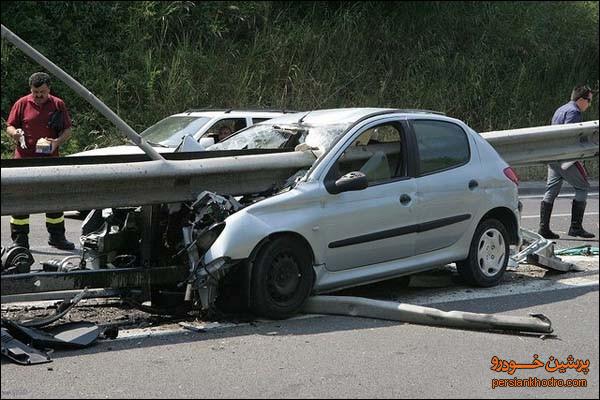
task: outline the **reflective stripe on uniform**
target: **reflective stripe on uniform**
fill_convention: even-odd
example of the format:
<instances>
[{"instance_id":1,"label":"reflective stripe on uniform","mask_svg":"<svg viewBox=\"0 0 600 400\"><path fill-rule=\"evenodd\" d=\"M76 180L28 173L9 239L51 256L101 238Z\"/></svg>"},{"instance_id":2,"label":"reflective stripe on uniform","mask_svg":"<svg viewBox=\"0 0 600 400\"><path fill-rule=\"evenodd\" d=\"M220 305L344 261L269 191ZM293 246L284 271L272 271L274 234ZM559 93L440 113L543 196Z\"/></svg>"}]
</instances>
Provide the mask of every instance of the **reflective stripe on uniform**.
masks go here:
<instances>
[{"instance_id":1,"label":"reflective stripe on uniform","mask_svg":"<svg viewBox=\"0 0 600 400\"><path fill-rule=\"evenodd\" d=\"M29 225L29 218L23 219L16 219L12 217L11 216L10 223L10 224L17 225Z\"/></svg>"},{"instance_id":2,"label":"reflective stripe on uniform","mask_svg":"<svg viewBox=\"0 0 600 400\"><path fill-rule=\"evenodd\" d=\"M53 224L65 223L64 222L64 216L62 216L58 218L52 218L46 217L46 223Z\"/></svg>"}]
</instances>

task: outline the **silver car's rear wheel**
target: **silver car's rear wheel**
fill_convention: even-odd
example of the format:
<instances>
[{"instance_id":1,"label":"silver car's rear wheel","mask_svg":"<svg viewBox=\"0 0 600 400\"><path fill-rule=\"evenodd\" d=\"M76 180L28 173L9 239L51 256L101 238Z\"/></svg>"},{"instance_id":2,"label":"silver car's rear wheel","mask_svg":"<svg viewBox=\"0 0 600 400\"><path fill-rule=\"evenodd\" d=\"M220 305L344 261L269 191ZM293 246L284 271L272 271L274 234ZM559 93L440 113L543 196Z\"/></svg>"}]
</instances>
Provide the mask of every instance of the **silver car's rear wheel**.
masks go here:
<instances>
[{"instance_id":1,"label":"silver car's rear wheel","mask_svg":"<svg viewBox=\"0 0 600 400\"><path fill-rule=\"evenodd\" d=\"M468 283L479 286L492 286L497 284L502 278L508 263L509 253L508 234L504 224L495 219L486 219L481 222L476 229L470 245L468 258L456 263L458 271L461 275Z\"/></svg>"},{"instance_id":2,"label":"silver car's rear wheel","mask_svg":"<svg viewBox=\"0 0 600 400\"><path fill-rule=\"evenodd\" d=\"M478 246L477 261L482 274L488 277L493 277L499 273L502 270L506 256L505 251L505 241L503 236L496 228L490 228L481 235Z\"/></svg>"}]
</instances>

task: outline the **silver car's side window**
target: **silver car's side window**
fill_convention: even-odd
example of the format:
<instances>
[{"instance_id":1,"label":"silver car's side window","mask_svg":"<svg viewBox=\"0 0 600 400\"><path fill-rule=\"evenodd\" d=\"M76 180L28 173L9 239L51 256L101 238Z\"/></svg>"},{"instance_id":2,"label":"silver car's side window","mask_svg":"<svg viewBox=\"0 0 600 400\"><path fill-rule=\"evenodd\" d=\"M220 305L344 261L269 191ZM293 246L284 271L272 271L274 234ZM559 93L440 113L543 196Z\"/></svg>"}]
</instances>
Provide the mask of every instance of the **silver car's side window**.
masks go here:
<instances>
[{"instance_id":1,"label":"silver car's side window","mask_svg":"<svg viewBox=\"0 0 600 400\"><path fill-rule=\"evenodd\" d=\"M370 184L374 184L386 182L398 177L404 176L405 172L403 167L402 152L402 136L398 126L395 124L384 124L366 130L344 151L336 163L340 177L350 172L357 171L363 172L367 177Z\"/></svg>"},{"instance_id":2,"label":"silver car's side window","mask_svg":"<svg viewBox=\"0 0 600 400\"><path fill-rule=\"evenodd\" d=\"M420 175L425 175L454 168L466 164L470 159L470 151L468 139L466 134L462 128L455 124L443 121L425 120L414 120L412 123L416 138L419 152L419 163Z\"/></svg>"}]
</instances>

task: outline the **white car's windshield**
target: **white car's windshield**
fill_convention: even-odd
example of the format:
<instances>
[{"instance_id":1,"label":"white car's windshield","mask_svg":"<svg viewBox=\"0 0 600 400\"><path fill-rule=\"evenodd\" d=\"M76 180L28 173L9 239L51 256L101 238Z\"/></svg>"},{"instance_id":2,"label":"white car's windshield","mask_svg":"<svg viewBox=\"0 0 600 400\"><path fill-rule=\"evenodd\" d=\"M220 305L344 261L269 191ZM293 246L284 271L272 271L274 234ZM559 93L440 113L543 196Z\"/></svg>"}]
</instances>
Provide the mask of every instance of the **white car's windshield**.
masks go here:
<instances>
[{"instance_id":1,"label":"white car's windshield","mask_svg":"<svg viewBox=\"0 0 600 400\"><path fill-rule=\"evenodd\" d=\"M156 123L148 128L140 134L147 141L152 144L156 144L171 147L177 146L185 135L194 135L197 131L211 119L206 117L182 116L170 116Z\"/></svg>"},{"instance_id":2,"label":"white car's windshield","mask_svg":"<svg viewBox=\"0 0 600 400\"><path fill-rule=\"evenodd\" d=\"M305 143L309 146L315 148L328 149L333 141L340 135L341 135L350 124L336 124L316 126L312 126L300 124L288 125L275 125L265 123L252 126L228 138L221 142L209 147L208 150L227 150L250 149L266 149L293 148L299 144Z\"/></svg>"}]
</instances>

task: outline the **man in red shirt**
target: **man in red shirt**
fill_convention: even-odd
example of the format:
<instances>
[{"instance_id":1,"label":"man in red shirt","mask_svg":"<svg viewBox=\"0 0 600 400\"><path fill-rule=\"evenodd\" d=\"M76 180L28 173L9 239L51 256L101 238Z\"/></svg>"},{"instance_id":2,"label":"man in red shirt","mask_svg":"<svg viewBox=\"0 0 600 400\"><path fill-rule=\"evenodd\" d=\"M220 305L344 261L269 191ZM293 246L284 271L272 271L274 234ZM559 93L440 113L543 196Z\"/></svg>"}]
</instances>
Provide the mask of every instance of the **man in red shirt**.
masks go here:
<instances>
[{"instance_id":1,"label":"man in red shirt","mask_svg":"<svg viewBox=\"0 0 600 400\"><path fill-rule=\"evenodd\" d=\"M13 106L7 120L7 133L14 139L17 144L15 149L14 158L59 156L58 149L71 135L71 119L63 100L50 94L50 76L42 71L31 75L28 82L32 93L19 99ZM68 250L74 249L74 244L66 239L63 212L57 213L46 213L46 226L49 233L49 244L59 249ZM29 228L29 215L11 216L11 237L15 245L29 248L28 238Z\"/></svg>"}]
</instances>

